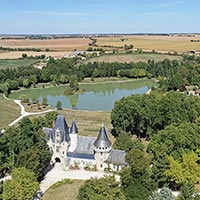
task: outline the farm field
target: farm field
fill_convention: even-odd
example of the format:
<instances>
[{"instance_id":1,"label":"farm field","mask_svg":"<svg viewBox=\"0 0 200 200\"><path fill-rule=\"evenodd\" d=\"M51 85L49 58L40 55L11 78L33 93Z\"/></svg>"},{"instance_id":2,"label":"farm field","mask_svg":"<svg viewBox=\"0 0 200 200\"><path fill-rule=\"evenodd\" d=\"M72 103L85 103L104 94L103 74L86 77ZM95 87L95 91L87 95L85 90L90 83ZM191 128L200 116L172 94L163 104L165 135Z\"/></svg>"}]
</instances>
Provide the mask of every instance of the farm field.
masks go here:
<instances>
[{"instance_id":1,"label":"farm field","mask_svg":"<svg viewBox=\"0 0 200 200\"><path fill-rule=\"evenodd\" d=\"M15 68L21 66L29 66L29 65L37 63L39 61L36 59L0 59L0 69L13 68Z\"/></svg>"},{"instance_id":2,"label":"farm field","mask_svg":"<svg viewBox=\"0 0 200 200\"><path fill-rule=\"evenodd\" d=\"M194 50L199 51L200 49L200 42L191 42L191 40L199 40L200 36L198 34L196 37L180 36L151 36L145 35L147 36L131 36L111 37L100 37L95 39L97 39L97 43L96 44L100 46L107 45L118 47L123 46L126 44L130 45L130 44L134 45L134 48L140 48L144 50L156 50L160 52L171 52L175 51L179 53L189 52L187 51Z\"/></svg>"},{"instance_id":3,"label":"farm field","mask_svg":"<svg viewBox=\"0 0 200 200\"><path fill-rule=\"evenodd\" d=\"M51 188L47 190L42 198L42 200L56 200L54 199L63 200L77 200L78 192L80 186L85 182L81 180L73 180L73 183L71 184L65 184L55 188Z\"/></svg>"},{"instance_id":4,"label":"farm field","mask_svg":"<svg viewBox=\"0 0 200 200\"><path fill-rule=\"evenodd\" d=\"M18 39L8 39L0 40L0 46L4 47L17 48L39 48L43 50L44 50L47 48L51 49L49 50L66 51L70 51L76 49L83 49L87 48L89 42L90 44L91 40L87 38L65 38L63 39L52 39L40 40Z\"/></svg>"},{"instance_id":5,"label":"farm field","mask_svg":"<svg viewBox=\"0 0 200 200\"><path fill-rule=\"evenodd\" d=\"M7 127L7 125L16 119L16 118L20 116L20 107L11 100L8 100L4 99L3 95L1 93L0 95L0 109L1 113L0 124L0 130Z\"/></svg>"},{"instance_id":6,"label":"farm field","mask_svg":"<svg viewBox=\"0 0 200 200\"><path fill-rule=\"evenodd\" d=\"M115 62L119 62L123 63L128 62L126 63L135 62L146 62L150 59L154 60L155 61L160 61L165 59L174 60L182 60L182 57L180 56L169 55L159 54L147 53L144 53L140 54L114 54L104 55L99 57L95 57L90 59L84 62L110 62L108 63Z\"/></svg>"},{"instance_id":7,"label":"farm field","mask_svg":"<svg viewBox=\"0 0 200 200\"><path fill-rule=\"evenodd\" d=\"M68 51L57 51L49 52L43 51L39 52L31 51L0 51L0 59L16 59L21 58L24 53L28 55L29 56L39 56L43 54L47 56L46 57L50 56L54 57L52 56L67 56L71 53L73 52L71 51L72 52Z\"/></svg>"},{"instance_id":8,"label":"farm field","mask_svg":"<svg viewBox=\"0 0 200 200\"><path fill-rule=\"evenodd\" d=\"M54 39L40 40L16 39L6 39L0 40L0 46L4 47L15 48L38 48L42 50L41 52L29 51L0 51L0 59L14 59L19 58L21 57L23 53L25 53L29 56L34 56L44 54L47 56L64 56L68 55L74 51L75 49L78 50L86 50L88 47L91 40L87 38L65 38L63 39ZM47 52L45 51L47 48L54 51Z\"/></svg>"}]
</instances>

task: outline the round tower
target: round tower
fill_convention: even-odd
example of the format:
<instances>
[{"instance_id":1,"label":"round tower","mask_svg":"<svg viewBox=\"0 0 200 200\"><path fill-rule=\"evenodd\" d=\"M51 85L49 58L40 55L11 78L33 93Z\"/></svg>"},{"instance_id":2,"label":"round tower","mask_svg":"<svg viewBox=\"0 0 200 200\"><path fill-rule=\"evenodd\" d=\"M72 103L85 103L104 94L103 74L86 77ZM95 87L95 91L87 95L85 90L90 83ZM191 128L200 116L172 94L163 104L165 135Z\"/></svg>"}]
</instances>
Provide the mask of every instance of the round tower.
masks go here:
<instances>
[{"instance_id":1,"label":"round tower","mask_svg":"<svg viewBox=\"0 0 200 200\"><path fill-rule=\"evenodd\" d=\"M75 151L76 147L77 147L77 143L78 131L75 121L73 121L70 129L70 135L69 133L71 141L70 146L68 151L71 152Z\"/></svg>"},{"instance_id":2,"label":"round tower","mask_svg":"<svg viewBox=\"0 0 200 200\"><path fill-rule=\"evenodd\" d=\"M108 137L103 123L99 132L99 134L97 138L94 143L95 158L97 162L97 169L101 170L105 170L103 169L108 165L105 165L104 161L107 160L108 157L112 147L111 148L111 143Z\"/></svg>"}]
</instances>

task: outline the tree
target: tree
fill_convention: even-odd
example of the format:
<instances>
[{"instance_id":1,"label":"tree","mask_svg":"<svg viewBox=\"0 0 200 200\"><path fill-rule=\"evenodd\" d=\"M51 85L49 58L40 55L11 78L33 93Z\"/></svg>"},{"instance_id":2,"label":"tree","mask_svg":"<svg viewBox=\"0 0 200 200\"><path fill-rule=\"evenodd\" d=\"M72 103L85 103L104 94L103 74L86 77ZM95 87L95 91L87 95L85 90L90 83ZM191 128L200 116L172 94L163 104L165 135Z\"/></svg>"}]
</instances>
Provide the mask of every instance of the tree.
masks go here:
<instances>
[{"instance_id":1,"label":"tree","mask_svg":"<svg viewBox=\"0 0 200 200\"><path fill-rule=\"evenodd\" d=\"M30 82L29 79L24 79L23 82L23 86L27 88L28 87L30 86Z\"/></svg>"},{"instance_id":2,"label":"tree","mask_svg":"<svg viewBox=\"0 0 200 200\"><path fill-rule=\"evenodd\" d=\"M53 127L53 123L54 123L58 114L58 112L54 111L50 112L49 112L45 115L46 125L48 127Z\"/></svg>"},{"instance_id":3,"label":"tree","mask_svg":"<svg viewBox=\"0 0 200 200\"><path fill-rule=\"evenodd\" d=\"M123 168L120 174L121 176L121 186L127 200L142 200L147 199L152 192L155 188L155 185L151 177L150 161L150 157L146 154L140 150L136 149L132 149L127 155L126 158L126 162L130 165L128 166Z\"/></svg>"},{"instance_id":4,"label":"tree","mask_svg":"<svg viewBox=\"0 0 200 200\"><path fill-rule=\"evenodd\" d=\"M29 98L25 95L22 95L20 98L21 102L24 103L28 103L29 102Z\"/></svg>"},{"instance_id":5,"label":"tree","mask_svg":"<svg viewBox=\"0 0 200 200\"><path fill-rule=\"evenodd\" d=\"M43 97L42 104L43 105L47 105L47 97Z\"/></svg>"},{"instance_id":6,"label":"tree","mask_svg":"<svg viewBox=\"0 0 200 200\"><path fill-rule=\"evenodd\" d=\"M200 174L200 167L197 162L198 161L198 157L193 151L191 152L186 154L185 152L182 157L182 162L176 161L172 156L168 157L169 161L169 168L170 169L166 170L166 174L170 179L173 182L179 186L184 183L188 183L195 184L199 180Z\"/></svg>"},{"instance_id":7,"label":"tree","mask_svg":"<svg viewBox=\"0 0 200 200\"><path fill-rule=\"evenodd\" d=\"M123 194L121 190L118 182L116 182L114 177L108 176L104 176L106 177L98 179L96 178L91 178L90 180L86 180L86 181L83 186L79 189L78 199L81 200L117 200L125 200L125 196Z\"/></svg>"},{"instance_id":8,"label":"tree","mask_svg":"<svg viewBox=\"0 0 200 200\"><path fill-rule=\"evenodd\" d=\"M57 110L60 110L62 108L62 104L61 101L57 101L56 106Z\"/></svg>"},{"instance_id":9,"label":"tree","mask_svg":"<svg viewBox=\"0 0 200 200\"><path fill-rule=\"evenodd\" d=\"M153 192L151 196L149 196L148 200L175 200L175 198L173 196L172 191L168 188L165 187L163 188L159 191L157 191Z\"/></svg>"},{"instance_id":10,"label":"tree","mask_svg":"<svg viewBox=\"0 0 200 200\"><path fill-rule=\"evenodd\" d=\"M39 184L36 179L35 174L29 170L25 169L27 168L21 167L23 168L17 168L13 170L12 175L12 179L4 182L3 187L3 199L6 200L19 200L32 199L35 193L39 188Z\"/></svg>"},{"instance_id":11,"label":"tree","mask_svg":"<svg viewBox=\"0 0 200 200\"><path fill-rule=\"evenodd\" d=\"M28 118L23 118L20 122L18 126L13 126L8 128L4 134L0 138L0 176L4 175L7 172L16 167L25 167L29 169L34 172L35 172L36 178L42 177L44 173L44 169L49 165L51 157L51 153L48 146L46 142L46 136L44 132L43 134L42 128L44 124L35 124Z\"/></svg>"},{"instance_id":12,"label":"tree","mask_svg":"<svg viewBox=\"0 0 200 200\"><path fill-rule=\"evenodd\" d=\"M178 196L178 200L195 200L195 194L194 196L195 192L194 185L190 183L184 183L181 187L180 191L180 195Z\"/></svg>"},{"instance_id":13,"label":"tree","mask_svg":"<svg viewBox=\"0 0 200 200\"><path fill-rule=\"evenodd\" d=\"M69 81L69 85L72 90L75 91L79 90L78 79L76 75L72 75L71 77L70 75Z\"/></svg>"},{"instance_id":14,"label":"tree","mask_svg":"<svg viewBox=\"0 0 200 200\"><path fill-rule=\"evenodd\" d=\"M23 59L27 58L27 54L23 53L22 56L22 58L25 58Z\"/></svg>"},{"instance_id":15,"label":"tree","mask_svg":"<svg viewBox=\"0 0 200 200\"><path fill-rule=\"evenodd\" d=\"M196 152L196 151L199 147L200 143L200 139L199 128L197 125L190 123L183 122L181 125L173 124L166 127L164 130L160 131L155 135L151 138L150 144L148 146L148 152L153 153L154 156L153 161L153 168L152 166L153 173L153 177L154 179L159 185L161 187L167 182L168 182L165 172L168 168L169 164L168 156L172 155L175 160L181 160L184 153L192 151ZM179 173L178 169L177 172Z\"/></svg>"}]
</instances>

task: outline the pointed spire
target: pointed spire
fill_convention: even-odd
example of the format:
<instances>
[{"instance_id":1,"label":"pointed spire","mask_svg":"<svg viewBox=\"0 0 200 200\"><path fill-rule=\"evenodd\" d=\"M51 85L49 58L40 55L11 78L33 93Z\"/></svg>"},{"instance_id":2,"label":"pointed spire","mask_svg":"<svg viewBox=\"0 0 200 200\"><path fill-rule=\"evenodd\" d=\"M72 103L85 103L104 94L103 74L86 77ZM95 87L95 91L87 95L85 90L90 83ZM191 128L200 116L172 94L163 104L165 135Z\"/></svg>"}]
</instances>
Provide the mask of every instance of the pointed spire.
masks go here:
<instances>
[{"instance_id":1,"label":"pointed spire","mask_svg":"<svg viewBox=\"0 0 200 200\"><path fill-rule=\"evenodd\" d=\"M78 132L78 131L75 121L73 120L70 130L70 133L73 134L77 134Z\"/></svg>"},{"instance_id":2,"label":"pointed spire","mask_svg":"<svg viewBox=\"0 0 200 200\"><path fill-rule=\"evenodd\" d=\"M109 148L111 145L110 139L109 141L106 131L106 130L103 123L102 122L101 130L100 128L99 134L95 142L94 141L94 146L97 148Z\"/></svg>"},{"instance_id":3,"label":"pointed spire","mask_svg":"<svg viewBox=\"0 0 200 200\"><path fill-rule=\"evenodd\" d=\"M68 142L70 141L69 132L69 128L63 115L58 115L56 119L54 129L53 127L53 132L54 136L56 134L56 130L59 129L61 133L61 142Z\"/></svg>"}]
</instances>

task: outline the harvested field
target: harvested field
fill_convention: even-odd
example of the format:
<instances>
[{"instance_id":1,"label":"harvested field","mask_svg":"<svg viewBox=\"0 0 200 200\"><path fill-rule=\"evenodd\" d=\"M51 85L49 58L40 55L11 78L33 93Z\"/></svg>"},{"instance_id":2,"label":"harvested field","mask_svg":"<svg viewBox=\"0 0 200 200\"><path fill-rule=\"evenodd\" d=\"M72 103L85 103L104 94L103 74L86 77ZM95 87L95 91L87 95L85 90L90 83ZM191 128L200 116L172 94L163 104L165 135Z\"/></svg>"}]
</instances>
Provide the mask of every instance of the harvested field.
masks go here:
<instances>
[{"instance_id":1,"label":"harvested field","mask_svg":"<svg viewBox=\"0 0 200 200\"><path fill-rule=\"evenodd\" d=\"M88 42L89 44L91 40L87 38L66 38L64 39L58 39L36 40L20 39L14 40L16 39L10 39L0 40L0 46L4 47L17 48L39 48L44 50L47 48L52 49L50 50L65 51L71 51L75 49L80 49L82 50L87 48L88 46Z\"/></svg>"},{"instance_id":2,"label":"harvested field","mask_svg":"<svg viewBox=\"0 0 200 200\"><path fill-rule=\"evenodd\" d=\"M44 54L46 55L46 57L50 56L54 57L55 56L62 56L60 57L66 56L66 57L72 52L68 51L60 51L48 52L44 51L39 52L31 51L1 51L0 54L0 59L16 59L21 58L24 53L28 55L29 56L38 56Z\"/></svg>"},{"instance_id":3,"label":"harvested field","mask_svg":"<svg viewBox=\"0 0 200 200\"><path fill-rule=\"evenodd\" d=\"M140 48L144 50L156 50L162 52L171 52L175 51L179 53L182 53L187 52L191 50L200 50L200 42L191 42L191 40L200 40L200 36L198 35L194 37L182 36L150 36L146 35L148 36L132 36L112 37L108 37L96 38L97 40L97 45L102 46L104 45L109 46L113 46L118 47L123 46L126 44L130 45L130 44L134 45L134 48Z\"/></svg>"},{"instance_id":4,"label":"harvested field","mask_svg":"<svg viewBox=\"0 0 200 200\"><path fill-rule=\"evenodd\" d=\"M86 61L87 62L110 62L108 63L115 62L119 62L123 63L128 62L126 63L135 62L146 62L150 59L154 60L155 61L160 61L165 59L174 60L182 60L182 57L180 56L176 56L160 54L143 53L141 54L114 54L106 55L98 57L92 58Z\"/></svg>"}]
</instances>

